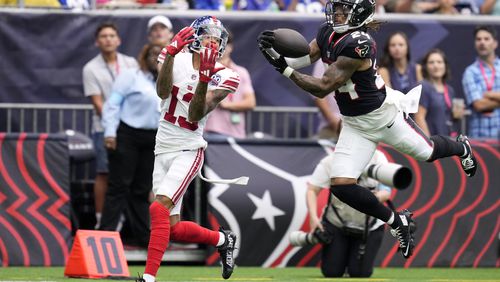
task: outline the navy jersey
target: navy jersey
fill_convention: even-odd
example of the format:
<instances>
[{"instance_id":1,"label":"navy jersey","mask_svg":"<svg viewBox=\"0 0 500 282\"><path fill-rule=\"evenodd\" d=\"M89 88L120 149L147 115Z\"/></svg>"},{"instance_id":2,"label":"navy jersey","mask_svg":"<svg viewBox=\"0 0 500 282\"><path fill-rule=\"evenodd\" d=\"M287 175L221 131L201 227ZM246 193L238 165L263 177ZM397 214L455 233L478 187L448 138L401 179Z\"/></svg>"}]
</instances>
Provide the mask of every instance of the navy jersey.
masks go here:
<instances>
[{"instance_id":1,"label":"navy jersey","mask_svg":"<svg viewBox=\"0 0 500 282\"><path fill-rule=\"evenodd\" d=\"M339 56L343 56L356 59L371 59L372 63L372 67L366 70L354 72L349 81L335 92L335 98L339 107L341 114L347 116L356 116L366 114L373 111L381 106L386 96L384 82L377 72L376 59L376 44L369 34L361 30L351 31L337 35L330 26L325 23L320 28L317 35L316 40L321 52L321 58L323 62L329 65L335 62Z\"/></svg>"}]
</instances>

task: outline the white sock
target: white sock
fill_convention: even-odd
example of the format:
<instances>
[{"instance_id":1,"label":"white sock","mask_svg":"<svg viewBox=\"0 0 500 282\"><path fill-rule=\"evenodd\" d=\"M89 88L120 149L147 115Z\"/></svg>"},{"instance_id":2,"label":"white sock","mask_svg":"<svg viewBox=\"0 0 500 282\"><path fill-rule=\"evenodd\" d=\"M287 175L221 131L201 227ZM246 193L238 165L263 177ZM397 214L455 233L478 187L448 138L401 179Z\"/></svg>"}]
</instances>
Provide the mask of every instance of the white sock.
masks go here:
<instances>
[{"instance_id":1,"label":"white sock","mask_svg":"<svg viewBox=\"0 0 500 282\"><path fill-rule=\"evenodd\" d=\"M394 221L394 211L393 213L392 211L391 216L387 222L385 222L389 225L391 225Z\"/></svg>"},{"instance_id":2,"label":"white sock","mask_svg":"<svg viewBox=\"0 0 500 282\"><path fill-rule=\"evenodd\" d=\"M466 144L463 144L464 150L464 155L460 156L463 158L467 156L468 154L468 150L466 146L464 145Z\"/></svg>"},{"instance_id":3,"label":"white sock","mask_svg":"<svg viewBox=\"0 0 500 282\"><path fill-rule=\"evenodd\" d=\"M225 234L221 232L219 232L219 240L216 246L218 247L223 245L225 242Z\"/></svg>"},{"instance_id":4,"label":"white sock","mask_svg":"<svg viewBox=\"0 0 500 282\"><path fill-rule=\"evenodd\" d=\"M155 277L149 274L144 273L142 278L146 281L144 282L155 282Z\"/></svg>"},{"instance_id":5,"label":"white sock","mask_svg":"<svg viewBox=\"0 0 500 282\"><path fill-rule=\"evenodd\" d=\"M100 213L95 213L96 223L95 228L96 230L99 229L101 221L102 215L102 213L98 212Z\"/></svg>"}]
</instances>

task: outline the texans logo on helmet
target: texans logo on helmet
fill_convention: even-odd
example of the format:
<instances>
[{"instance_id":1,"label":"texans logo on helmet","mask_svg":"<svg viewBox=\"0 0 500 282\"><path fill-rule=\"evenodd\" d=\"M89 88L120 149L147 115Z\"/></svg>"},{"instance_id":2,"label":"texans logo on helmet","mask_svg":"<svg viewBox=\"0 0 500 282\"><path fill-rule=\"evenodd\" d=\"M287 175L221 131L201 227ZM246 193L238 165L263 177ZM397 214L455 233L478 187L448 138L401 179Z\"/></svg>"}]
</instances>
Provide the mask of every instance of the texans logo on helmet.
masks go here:
<instances>
[{"instance_id":1,"label":"texans logo on helmet","mask_svg":"<svg viewBox=\"0 0 500 282\"><path fill-rule=\"evenodd\" d=\"M366 57L370 48L368 45L364 45L361 47L359 46L355 48L355 52L361 57Z\"/></svg>"}]
</instances>

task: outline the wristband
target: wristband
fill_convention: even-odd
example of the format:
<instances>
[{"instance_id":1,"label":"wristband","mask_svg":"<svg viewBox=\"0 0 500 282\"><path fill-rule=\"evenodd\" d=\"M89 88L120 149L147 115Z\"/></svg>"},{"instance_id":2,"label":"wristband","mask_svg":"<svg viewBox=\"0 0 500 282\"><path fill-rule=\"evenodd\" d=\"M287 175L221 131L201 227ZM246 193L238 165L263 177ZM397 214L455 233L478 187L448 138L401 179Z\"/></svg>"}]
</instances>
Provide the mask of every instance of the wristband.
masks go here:
<instances>
[{"instance_id":1,"label":"wristband","mask_svg":"<svg viewBox=\"0 0 500 282\"><path fill-rule=\"evenodd\" d=\"M287 62L287 65L295 69L298 69L311 65L311 60L309 54L302 57L296 58L291 58L285 57L285 61Z\"/></svg>"},{"instance_id":2,"label":"wristband","mask_svg":"<svg viewBox=\"0 0 500 282\"><path fill-rule=\"evenodd\" d=\"M288 66L287 66L283 72L282 74L286 77L289 78L293 72L294 70L294 69Z\"/></svg>"}]
</instances>

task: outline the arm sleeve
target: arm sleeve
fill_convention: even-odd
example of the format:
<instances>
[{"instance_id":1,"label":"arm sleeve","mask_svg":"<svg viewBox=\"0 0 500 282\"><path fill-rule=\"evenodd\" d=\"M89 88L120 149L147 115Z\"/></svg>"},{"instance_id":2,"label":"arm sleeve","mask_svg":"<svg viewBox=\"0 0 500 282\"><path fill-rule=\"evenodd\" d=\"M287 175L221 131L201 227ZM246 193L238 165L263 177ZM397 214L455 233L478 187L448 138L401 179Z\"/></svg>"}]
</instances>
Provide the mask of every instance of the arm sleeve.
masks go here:
<instances>
[{"instance_id":1,"label":"arm sleeve","mask_svg":"<svg viewBox=\"0 0 500 282\"><path fill-rule=\"evenodd\" d=\"M120 111L121 107L124 97L119 94L115 92L112 92L111 96L105 103L103 108L102 119L102 124L105 130L103 135L106 137L116 137L116 133L119 125L120 119Z\"/></svg>"},{"instance_id":2,"label":"arm sleeve","mask_svg":"<svg viewBox=\"0 0 500 282\"><path fill-rule=\"evenodd\" d=\"M483 93L486 89L483 88L482 83L474 72L471 67L468 67L464 73L463 77L462 82L464 93L464 95L467 105L470 105L477 100L481 99L483 97Z\"/></svg>"},{"instance_id":3,"label":"arm sleeve","mask_svg":"<svg viewBox=\"0 0 500 282\"><path fill-rule=\"evenodd\" d=\"M98 80L95 74L89 66L85 66L83 69L82 75L83 81L84 94L86 97L96 95L102 95L102 92L100 87L99 86Z\"/></svg>"},{"instance_id":4,"label":"arm sleeve","mask_svg":"<svg viewBox=\"0 0 500 282\"><path fill-rule=\"evenodd\" d=\"M131 88L134 82L134 72L130 71L126 71L118 76L113 84L112 90L109 100L108 98L103 107L102 116L102 124L104 128L104 137L116 137L116 133L119 125L120 119L120 115L121 107L125 98L132 93Z\"/></svg>"},{"instance_id":5,"label":"arm sleeve","mask_svg":"<svg viewBox=\"0 0 500 282\"><path fill-rule=\"evenodd\" d=\"M216 90L227 90L233 93L237 90L240 83L240 77L237 73L230 69L226 68L222 70L221 70L212 76L212 80L209 84L209 90L213 91ZM220 67L218 66L216 65L216 67Z\"/></svg>"},{"instance_id":6,"label":"arm sleeve","mask_svg":"<svg viewBox=\"0 0 500 282\"><path fill-rule=\"evenodd\" d=\"M165 46L161 51L159 55L158 54L157 63L159 63L163 64L165 60L167 52L167 50Z\"/></svg>"},{"instance_id":7,"label":"arm sleeve","mask_svg":"<svg viewBox=\"0 0 500 282\"><path fill-rule=\"evenodd\" d=\"M392 189L388 186L385 185L381 183L379 183L377 187L378 190L381 191L386 191L390 193L392 193Z\"/></svg>"}]
</instances>

